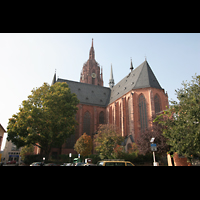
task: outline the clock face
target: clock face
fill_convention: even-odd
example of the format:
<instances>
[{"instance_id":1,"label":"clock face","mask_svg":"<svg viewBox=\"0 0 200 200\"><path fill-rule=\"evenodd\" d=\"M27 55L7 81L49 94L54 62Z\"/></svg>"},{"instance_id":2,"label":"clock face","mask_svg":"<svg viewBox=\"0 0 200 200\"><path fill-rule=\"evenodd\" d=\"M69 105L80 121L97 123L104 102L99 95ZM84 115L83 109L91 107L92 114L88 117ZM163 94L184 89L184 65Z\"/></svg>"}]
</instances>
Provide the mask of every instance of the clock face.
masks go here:
<instances>
[{"instance_id":1,"label":"clock face","mask_svg":"<svg viewBox=\"0 0 200 200\"><path fill-rule=\"evenodd\" d=\"M92 78L96 78L96 74L94 73L91 74Z\"/></svg>"}]
</instances>

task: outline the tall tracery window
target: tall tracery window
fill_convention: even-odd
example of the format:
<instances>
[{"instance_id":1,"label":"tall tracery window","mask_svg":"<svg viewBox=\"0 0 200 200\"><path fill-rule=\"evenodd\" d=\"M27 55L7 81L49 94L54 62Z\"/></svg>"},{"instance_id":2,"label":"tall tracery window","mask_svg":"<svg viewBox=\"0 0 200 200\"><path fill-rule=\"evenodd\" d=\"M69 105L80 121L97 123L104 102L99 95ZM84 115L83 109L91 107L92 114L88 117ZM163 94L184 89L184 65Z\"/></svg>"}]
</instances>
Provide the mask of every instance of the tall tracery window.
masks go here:
<instances>
[{"instance_id":1,"label":"tall tracery window","mask_svg":"<svg viewBox=\"0 0 200 200\"><path fill-rule=\"evenodd\" d=\"M158 95L156 94L154 98L155 114L156 113L157 113L161 111L160 99Z\"/></svg>"},{"instance_id":2,"label":"tall tracery window","mask_svg":"<svg viewBox=\"0 0 200 200\"><path fill-rule=\"evenodd\" d=\"M132 106L130 98L129 97L128 106L129 120L129 130L131 134L131 106Z\"/></svg>"},{"instance_id":3,"label":"tall tracery window","mask_svg":"<svg viewBox=\"0 0 200 200\"><path fill-rule=\"evenodd\" d=\"M139 115L140 123L141 131L143 131L147 128L148 128L147 113L146 105L146 101L144 96L142 93L139 97Z\"/></svg>"},{"instance_id":4,"label":"tall tracery window","mask_svg":"<svg viewBox=\"0 0 200 200\"><path fill-rule=\"evenodd\" d=\"M85 112L83 120L83 133L87 133L85 134L90 135L90 121L91 117L89 112L87 112L89 111Z\"/></svg>"},{"instance_id":5,"label":"tall tracery window","mask_svg":"<svg viewBox=\"0 0 200 200\"><path fill-rule=\"evenodd\" d=\"M102 110L99 115L99 124L104 124L104 112Z\"/></svg>"}]
</instances>

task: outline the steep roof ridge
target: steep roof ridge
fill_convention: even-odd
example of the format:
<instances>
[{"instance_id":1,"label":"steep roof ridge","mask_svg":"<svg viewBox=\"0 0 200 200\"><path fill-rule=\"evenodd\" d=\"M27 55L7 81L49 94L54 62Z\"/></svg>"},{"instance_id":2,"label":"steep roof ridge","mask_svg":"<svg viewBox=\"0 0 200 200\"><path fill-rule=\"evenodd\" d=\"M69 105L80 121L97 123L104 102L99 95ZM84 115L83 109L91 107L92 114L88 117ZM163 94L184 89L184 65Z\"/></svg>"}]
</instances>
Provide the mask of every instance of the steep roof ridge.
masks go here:
<instances>
[{"instance_id":1,"label":"steep roof ridge","mask_svg":"<svg viewBox=\"0 0 200 200\"><path fill-rule=\"evenodd\" d=\"M146 60L139 66L137 66L142 68L138 78L137 81L137 82L134 86L135 89L140 88L150 87L162 89L156 77L151 68Z\"/></svg>"},{"instance_id":2,"label":"steep roof ridge","mask_svg":"<svg viewBox=\"0 0 200 200\"><path fill-rule=\"evenodd\" d=\"M112 88L111 89L111 93L110 100L109 104L120 98L127 93L134 89L144 88L151 87L162 89L156 78L147 61L145 60L144 62L140 64L137 68L133 70L119 82Z\"/></svg>"},{"instance_id":3,"label":"steep roof ridge","mask_svg":"<svg viewBox=\"0 0 200 200\"><path fill-rule=\"evenodd\" d=\"M144 62L139 65L136 69L142 68L141 69L139 75L136 82L135 81L135 85L136 87L139 80L140 76L141 78L142 73L141 73L143 69L144 65L146 61L146 59ZM135 71L135 70L134 69L134 71Z\"/></svg>"}]
</instances>

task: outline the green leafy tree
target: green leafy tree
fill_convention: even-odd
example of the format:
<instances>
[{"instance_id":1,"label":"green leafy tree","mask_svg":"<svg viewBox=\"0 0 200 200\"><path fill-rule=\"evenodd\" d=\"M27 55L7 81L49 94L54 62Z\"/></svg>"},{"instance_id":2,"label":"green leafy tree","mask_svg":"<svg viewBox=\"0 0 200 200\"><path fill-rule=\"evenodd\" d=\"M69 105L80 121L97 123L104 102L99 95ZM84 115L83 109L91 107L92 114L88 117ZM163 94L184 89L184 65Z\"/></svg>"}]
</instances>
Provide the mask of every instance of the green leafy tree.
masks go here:
<instances>
[{"instance_id":1,"label":"green leafy tree","mask_svg":"<svg viewBox=\"0 0 200 200\"><path fill-rule=\"evenodd\" d=\"M75 126L77 123L74 117L77 111L77 105L79 102L75 94L72 94L67 84L65 83L56 83L51 86L45 83L41 87L32 90L32 94L28 96L28 100L24 100L21 105L18 113L13 115L9 121L7 129L8 135L8 141L10 140L19 147L32 144L40 147L42 151L45 155L47 161L52 147L60 147L70 135L74 133L75 129Z\"/></svg>"},{"instance_id":2,"label":"green leafy tree","mask_svg":"<svg viewBox=\"0 0 200 200\"><path fill-rule=\"evenodd\" d=\"M200 76L195 76L191 82L182 82L183 88L176 90L177 98L180 102L171 101L172 105L169 110L164 111L164 113L158 116L155 120L162 124L164 127L163 131L163 135L167 138L167 142L170 146L170 151L168 153L175 152L186 157L190 163L191 159L195 156L200 155Z\"/></svg>"},{"instance_id":3,"label":"green leafy tree","mask_svg":"<svg viewBox=\"0 0 200 200\"><path fill-rule=\"evenodd\" d=\"M101 159L111 159L116 157L115 152L115 148L118 148L118 145L122 145L121 144L124 139L125 138L121 136L120 132L117 128L117 127L112 125L106 124L102 125L100 125L99 129L95 138L96 145L95 150L98 152Z\"/></svg>"},{"instance_id":4,"label":"green leafy tree","mask_svg":"<svg viewBox=\"0 0 200 200\"><path fill-rule=\"evenodd\" d=\"M88 135L85 133L76 141L76 144L74 145L74 149L80 154L84 157L91 154L92 148L93 147L92 138Z\"/></svg>"},{"instance_id":5,"label":"green leafy tree","mask_svg":"<svg viewBox=\"0 0 200 200\"><path fill-rule=\"evenodd\" d=\"M21 149L20 154L22 160L26 159L25 158L25 156L29 155L33 155L34 153L34 146L32 145L28 145L26 146L25 146Z\"/></svg>"}]
</instances>

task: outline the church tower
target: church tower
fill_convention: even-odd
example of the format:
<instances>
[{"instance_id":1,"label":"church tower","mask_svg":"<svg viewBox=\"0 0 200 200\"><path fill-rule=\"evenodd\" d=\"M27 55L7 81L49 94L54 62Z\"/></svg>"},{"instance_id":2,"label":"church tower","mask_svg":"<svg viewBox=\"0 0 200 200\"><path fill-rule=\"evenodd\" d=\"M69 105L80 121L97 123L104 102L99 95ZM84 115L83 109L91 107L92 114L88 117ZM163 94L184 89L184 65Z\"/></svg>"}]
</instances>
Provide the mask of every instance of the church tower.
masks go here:
<instances>
[{"instance_id":1,"label":"church tower","mask_svg":"<svg viewBox=\"0 0 200 200\"><path fill-rule=\"evenodd\" d=\"M96 62L95 57L95 53L93 45L93 38L92 40L92 44L89 53L89 58L86 63L84 63L81 73L80 78L80 82L90 84L96 85L103 86L103 76L102 67L100 73L100 67L98 63Z\"/></svg>"}]
</instances>

